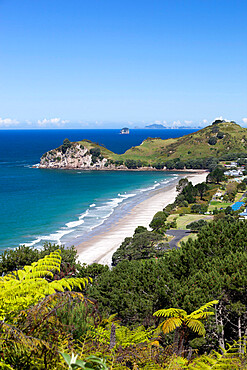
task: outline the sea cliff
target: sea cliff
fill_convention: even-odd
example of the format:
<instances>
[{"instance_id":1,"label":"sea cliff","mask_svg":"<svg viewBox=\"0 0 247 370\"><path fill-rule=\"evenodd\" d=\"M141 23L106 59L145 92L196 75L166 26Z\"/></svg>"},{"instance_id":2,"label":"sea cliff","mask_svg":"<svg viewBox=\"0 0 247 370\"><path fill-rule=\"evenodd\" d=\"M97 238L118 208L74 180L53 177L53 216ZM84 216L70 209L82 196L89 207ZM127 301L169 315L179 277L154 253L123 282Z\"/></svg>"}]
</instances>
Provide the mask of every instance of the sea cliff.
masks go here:
<instances>
[{"instance_id":1,"label":"sea cliff","mask_svg":"<svg viewBox=\"0 0 247 370\"><path fill-rule=\"evenodd\" d=\"M108 160L101 155L94 155L94 153L90 153L88 149L82 145L77 143L71 143L71 146L67 148L67 149L64 153L61 147L57 148L47 152L41 157L40 164L39 168L68 169L80 168L83 169L104 169Z\"/></svg>"}]
</instances>

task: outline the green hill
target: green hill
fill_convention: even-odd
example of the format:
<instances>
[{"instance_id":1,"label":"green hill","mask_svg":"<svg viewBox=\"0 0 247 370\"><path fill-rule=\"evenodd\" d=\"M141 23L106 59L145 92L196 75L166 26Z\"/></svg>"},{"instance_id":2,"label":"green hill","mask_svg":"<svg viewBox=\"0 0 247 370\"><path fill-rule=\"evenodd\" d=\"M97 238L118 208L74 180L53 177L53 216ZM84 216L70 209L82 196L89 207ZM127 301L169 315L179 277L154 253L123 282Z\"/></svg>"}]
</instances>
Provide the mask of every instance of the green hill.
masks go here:
<instances>
[{"instance_id":1,"label":"green hill","mask_svg":"<svg viewBox=\"0 0 247 370\"><path fill-rule=\"evenodd\" d=\"M79 161L70 161L68 168L81 166L80 156L88 159L83 166L91 169L90 161L91 163L90 151L94 148L100 149L100 154L93 163L95 169L116 169L148 167L153 167L160 169L165 167L169 169L198 168L208 168L212 162L216 163L220 160L231 160L240 157L247 157L247 129L242 127L234 122L218 122L204 128L196 132L177 138L172 138L165 140L158 138L148 138L138 146L131 148L121 155L112 152L104 147L92 142L88 140L83 140L76 143L72 143L72 147L64 155L61 161L61 155L57 152L59 148L45 154L41 163L44 167L64 168L69 159L74 158L76 154ZM80 152L78 145L84 148L84 152ZM56 163L58 157L61 164ZM51 158L52 162L47 159Z\"/></svg>"},{"instance_id":2,"label":"green hill","mask_svg":"<svg viewBox=\"0 0 247 370\"><path fill-rule=\"evenodd\" d=\"M228 153L232 153L247 152L247 129L243 128L239 124L228 122L208 126L196 132L179 138L163 140L158 138L154 139L149 138L143 142L140 146L134 147L125 152L121 157L125 159L127 158L136 159L143 159L151 161L164 161L171 159L179 158L185 161L189 159L201 158L218 157ZM209 138L214 138L217 140L216 144L209 144Z\"/></svg>"}]
</instances>

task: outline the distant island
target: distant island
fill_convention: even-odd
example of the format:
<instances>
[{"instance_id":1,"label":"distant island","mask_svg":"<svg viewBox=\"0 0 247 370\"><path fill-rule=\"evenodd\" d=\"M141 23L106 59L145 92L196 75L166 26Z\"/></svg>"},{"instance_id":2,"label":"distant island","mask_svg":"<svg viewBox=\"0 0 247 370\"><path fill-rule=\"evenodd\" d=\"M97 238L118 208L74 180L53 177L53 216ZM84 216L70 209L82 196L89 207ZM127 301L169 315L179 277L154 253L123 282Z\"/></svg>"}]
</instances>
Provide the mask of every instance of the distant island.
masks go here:
<instances>
[{"instance_id":1,"label":"distant island","mask_svg":"<svg viewBox=\"0 0 247 370\"><path fill-rule=\"evenodd\" d=\"M155 169L160 170L169 170L208 169L211 165L223 160L235 160L241 157L247 157L247 129L242 127L234 122L226 122L218 120L213 122L212 124L200 130L178 138L172 138L164 140L157 138L148 138L141 143L141 145L131 148L122 154L116 154L106 148L88 140L84 140L72 143L66 138L62 146L49 151L42 156L39 167L42 168L50 168L71 169L78 168L88 170L151 170Z\"/></svg>"},{"instance_id":2,"label":"distant island","mask_svg":"<svg viewBox=\"0 0 247 370\"><path fill-rule=\"evenodd\" d=\"M166 127L161 124L152 124L150 125L146 125L145 128L148 129L165 129Z\"/></svg>"},{"instance_id":3,"label":"distant island","mask_svg":"<svg viewBox=\"0 0 247 370\"><path fill-rule=\"evenodd\" d=\"M150 124L152 125L147 125L146 124L145 129L191 129L192 127L184 126L176 126L178 127L172 126L165 126L161 124ZM201 128L199 127L193 127L194 128Z\"/></svg>"},{"instance_id":4,"label":"distant island","mask_svg":"<svg viewBox=\"0 0 247 370\"><path fill-rule=\"evenodd\" d=\"M125 127L126 128L122 128L120 132L122 134L129 134L129 128Z\"/></svg>"}]
</instances>

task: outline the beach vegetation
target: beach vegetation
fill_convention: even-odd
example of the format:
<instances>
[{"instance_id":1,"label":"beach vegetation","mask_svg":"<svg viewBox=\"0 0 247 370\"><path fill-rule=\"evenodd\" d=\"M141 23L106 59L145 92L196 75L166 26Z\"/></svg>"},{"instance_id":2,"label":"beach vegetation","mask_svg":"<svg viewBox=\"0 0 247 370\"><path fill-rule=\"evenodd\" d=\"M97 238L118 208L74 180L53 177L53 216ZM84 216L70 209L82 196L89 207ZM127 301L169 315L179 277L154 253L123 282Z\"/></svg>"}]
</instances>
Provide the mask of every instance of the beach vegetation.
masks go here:
<instances>
[{"instance_id":1,"label":"beach vegetation","mask_svg":"<svg viewBox=\"0 0 247 370\"><path fill-rule=\"evenodd\" d=\"M166 241L162 235L158 234L145 230L141 230L142 226L136 229L133 237L127 237L113 255L112 258L112 265L115 266L122 261L125 260L131 261L132 260L141 260L153 258L158 258L164 256L165 252L169 247L168 243Z\"/></svg>"},{"instance_id":2,"label":"beach vegetation","mask_svg":"<svg viewBox=\"0 0 247 370\"><path fill-rule=\"evenodd\" d=\"M246 221L238 220L238 213L233 211L229 202L224 210L214 210L214 216L201 216L207 209L208 204L219 187L216 176L208 183L194 186L189 180L181 179L177 189L179 193L174 203L154 215L150 225L152 232L140 225L136 228L133 236L125 239L113 256L113 268L95 263L89 266L78 262L76 249L47 244L40 251L24 246L4 252L0 257L0 316L0 367L16 369L62 369L67 368L114 369L118 370L127 368L187 369L214 368L245 369L247 364L246 350L247 304L246 292L247 286L247 234ZM196 232L181 241L179 249L170 249L164 232L169 227L186 228ZM233 201L240 198L239 186L230 182L222 184L227 197ZM213 200L210 206L221 203Z\"/></svg>"},{"instance_id":3,"label":"beach vegetation","mask_svg":"<svg viewBox=\"0 0 247 370\"><path fill-rule=\"evenodd\" d=\"M154 215L152 220L149 225L152 230L157 233L158 232L159 232L163 233L165 230L165 222L167 218L167 214L163 211L159 211Z\"/></svg>"},{"instance_id":4,"label":"beach vegetation","mask_svg":"<svg viewBox=\"0 0 247 370\"><path fill-rule=\"evenodd\" d=\"M220 166L218 166L210 172L207 177L207 182L216 182L214 183L218 184L226 179L226 178L224 174L225 170Z\"/></svg>"},{"instance_id":5,"label":"beach vegetation","mask_svg":"<svg viewBox=\"0 0 247 370\"><path fill-rule=\"evenodd\" d=\"M246 247L247 237L245 223L238 220L224 218L206 225L198 232L196 240L189 239L186 243L182 242L180 249L166 251L161 258L145 258L119 261L111 270L105 266L95 264L78 269L75 274L76 279L90 271L95 280L81 293L75 285L75 291L59 291L61 282L58 269L61 254L55 251L45 257L46 265L41 259L36 266L43 279L42 286L54 285L55 292L42 293L42 287L36 299L30 288L25 294L31 295L31 300L26 300L27 306L14 309L11 303L4 314L5 320L0 322L2 331L0 344L2 364L18 369L32 368L61 369L65 366L64 357L89 364L95 369L99 366L115 369L137 366L143 369L150 365L165 369L170 366L178 368L199 368L209 363L230 364L240 369L244 367L246 361L244 335L247 322L246 310L247 304L245 291L247 284L247 260ZM163 237L140 227L135 230L135 237L143 238L147 232L158 238ZM14 275L20 277L32 271L25 267ZM213 310L204 302L219 301ZM157 328L156 316L166 319ZM135 239L137 252L141 245L142 239ZM24 281L16 280L19 287L18 293L23 291L20 287ZM52 250L55 246L48 245L45 249ZM96 357L95 361L89 361L92 355ZM154 243L163 243L162 238ZM34 251L34 258L39 254ZM86 299L84 295L94 298ZM201 305L200 310L195 308ZM220 344L221 350L217 352ZM197 338L202 334L203 338Z\"/></svg>"}]
</instances>

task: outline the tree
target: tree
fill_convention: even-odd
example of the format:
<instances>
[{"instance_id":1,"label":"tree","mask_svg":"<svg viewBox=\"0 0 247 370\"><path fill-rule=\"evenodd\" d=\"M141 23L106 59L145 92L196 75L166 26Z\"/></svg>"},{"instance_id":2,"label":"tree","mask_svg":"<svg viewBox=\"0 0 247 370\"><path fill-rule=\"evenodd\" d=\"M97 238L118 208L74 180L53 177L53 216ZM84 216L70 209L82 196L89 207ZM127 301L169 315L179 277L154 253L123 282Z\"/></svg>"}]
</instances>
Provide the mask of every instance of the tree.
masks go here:
<instances>
[{"instance_id":1,"label":"tree","mask_svg":"<svg viewBox=\"0 0 247 370\"><path fill-rule=\"evenodd\" d=\"M180 355L184 347L184 343L187 339L189 328L193 332L204 337L206 332L204 326L202 322L210 316L215 314L211 311L206 311L214 305L218 303L218 300L214 300L202 306L197 310L188 315L186 311L181 309L174 308L164 309L159 310L154 313L154 316L161 317L166 317L167 319L159 325L165 335L178 328L179 328L179 334L177 351Z\"/></svg>"},{"instance_id":2,"label":"tree","mask_svg":"<svg viewBox=\"0 0 247 370\"><path fill-rule=\"evenodd\" d=\"M218 167L215 168L207 177L207 182L216 182L218 184L220 184L218 183L225 180L224 169L218 166Z\"/></svg>"},{"instance_id":3,"label":"tree","mask_svg":"<svg viewBox=\"0 0 247 370\"><path fill-rule=\"evenodd\" d=\"M230 201L234 201L237 191L237 183L235 182L229 182L226 186L226 193L228 197L228 198Z\"/></svg>"},{"instance_id":4,"label":"tree","mask_svg":"<svg viewBox=\"0 0 247 370\"><path fill-rule=\"evenodd\" d=\"M40 259L59 249L61 253L62 262L61 263L59 276L66 277L73 274L74 277L75 272L81 269L81 265L78 261L78 257L77 252L74 246L69 247L59 246L55 244L45 243L41 250L37 249L26 246L20 246L13 250L7 250L3 252L0 256L0 276L4 273L10 272L16 270L22 269L26 265L30 265L34 262L36 262ZM58 272L55 273L58 275Z\"/></svg>"},{"instance_id":5,"label":"tree","mask_svg":"<svg viewBox=\"0 0 247 370\"><path fill-rule=\"evenodd\" d=\"M192 222L186 226L186 229L190 229L192 231L198 231L203 227L207 225L207 221L201 219L201 220L196 221Z\"/></svg>"},{"instance_id":6,"label":"tree","mask_svg":"<svg viewBox=\"0 0 247 370\"><path fill-rule=\"evenodd\" d=\"M203 182L201 183L200 183L196 185L195 186L195 187L197 190L200 196L201 201L203 199L203 195L205 194L208 189L208 185L204 182Z\"/></svg>"},{"instance_id":7,"label":"tree","mask_svg":"<svg viewBox=\"0 0 247 370\"><path fill-rule=\"evenodd\" d=\"M246 183L243 181L237 185L237 190L240 191L245 191L246 189Z\"/></svg>"},{"instance_id":8,"label":"tree","mask_svg":"<svg viewBox=\"0 0 247 370\"><path fill-rule=\"evenodd\" d=\"M65 154L68 148L70 148L72 144L69 139L66 138L63 142L62 149L62 153Z\"/></svg>"},{"instance_id":9,"label":"tree","mask_svg":"<svg viewBox=\"0 0 247 370\"><path fill-rule=\"evenodd\" d=\"M179 181L177 186L176 187L176 191L180 193L182 192L184 188L188 185L189 181L188 178L181 178Z\"/></svg>"},{"instance_id":10,"label":"tree","mask_svg":"<svg viewBox=\"0 0 247 370\"><path fill-rule=\"evenodd\" d=\"M113 255L112 258L112 263L114 267L119 263L124 260L133 260L148 259L158 257L162 257L167 249L169 245L164 244L162 235L151 232L146 230L147 231L139 232L135 233L132 238L128 236L121 245Z\"/></svg>"},{"instance_id":11,"label":"tree","mask_svg":"<svg viewBox=\"0 0 247 370\"><path fill-rule=\"evenodd\" d=\"M149 226L156 232L160 230L160 229L164 227L167 216L166 215L163 211L158 211L154 216Z\"/></svg>"}]
</instances>

